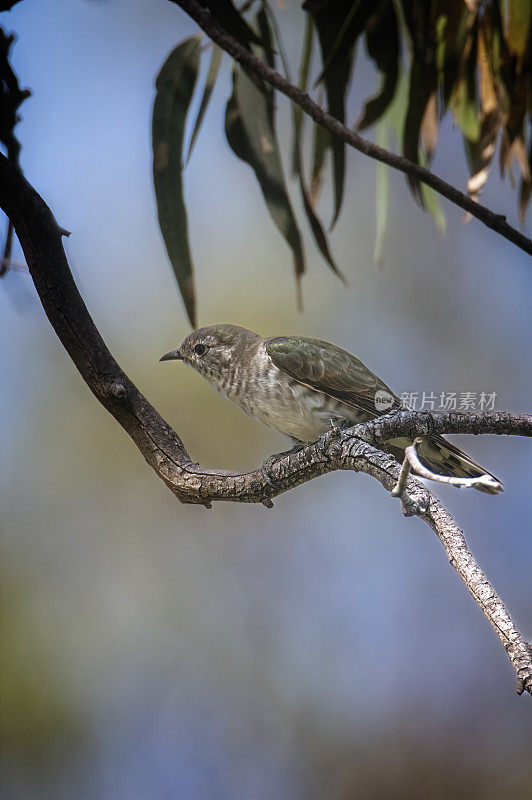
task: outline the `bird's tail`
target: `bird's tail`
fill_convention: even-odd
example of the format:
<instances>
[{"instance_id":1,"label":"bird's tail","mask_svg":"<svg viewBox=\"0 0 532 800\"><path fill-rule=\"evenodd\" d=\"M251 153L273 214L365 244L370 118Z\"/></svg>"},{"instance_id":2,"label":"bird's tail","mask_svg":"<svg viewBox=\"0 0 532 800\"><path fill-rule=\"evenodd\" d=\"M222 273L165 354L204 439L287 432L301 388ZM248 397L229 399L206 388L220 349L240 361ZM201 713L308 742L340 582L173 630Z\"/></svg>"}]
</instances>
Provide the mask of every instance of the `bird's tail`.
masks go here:
<instances>
[{"instance_id":1,"label":"bird's tail","mask_svg":"<svg viewBox=\"0 0 532 800\"><path fill-rule=\"evenodd\" d=\"M475 487L480 491L490 494L497 494L503 491L502 483L491 473L483 467L475 462L461 450L441 436L435 436L428 438L423 438L417 449L420 461L429 469L438 474L450 477L456 477L473 478L487 475L491 477L498 483L498 487ZM412 444L412 440L404 438L398 438L387 442L389 450L401 463L404 457L404 448Z\"/></svg>"}]
</instances>

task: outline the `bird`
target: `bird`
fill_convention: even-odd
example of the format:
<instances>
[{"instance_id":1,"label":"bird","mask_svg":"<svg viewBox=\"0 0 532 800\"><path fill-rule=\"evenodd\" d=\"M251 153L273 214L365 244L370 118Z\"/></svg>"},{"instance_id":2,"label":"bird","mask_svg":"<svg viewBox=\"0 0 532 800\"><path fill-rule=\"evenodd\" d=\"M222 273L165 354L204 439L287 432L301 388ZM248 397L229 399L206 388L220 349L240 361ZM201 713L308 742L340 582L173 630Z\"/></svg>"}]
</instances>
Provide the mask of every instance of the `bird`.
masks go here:
<instances>
[{"instance_id":1,"label":"bird","mask_svg":"<svg viewBox=\"0 0 532 800\"><path fill-rule=\"evenodd\" d=\"M331 343L313 338L294 336L264 337L248 329L230 324L216 324L197 329L187 336L178 348L165 353L159 361L179 360L196 370L222 395L239 405L243 411L269 427L291 438L295 447L314 442L332 426L352 425L369 421L389 411L403 407L394 392L360 360L349 352ZM494 495L503 490L501 482L457 447L439 435L423 436L418 446L419 460L430 470L444 476L472 478L488 475L495 483L474 487ZM404 449L414 441L405 436L386 441L383 447L400 462L404 461Z\"/></svg>"}]
</instances>

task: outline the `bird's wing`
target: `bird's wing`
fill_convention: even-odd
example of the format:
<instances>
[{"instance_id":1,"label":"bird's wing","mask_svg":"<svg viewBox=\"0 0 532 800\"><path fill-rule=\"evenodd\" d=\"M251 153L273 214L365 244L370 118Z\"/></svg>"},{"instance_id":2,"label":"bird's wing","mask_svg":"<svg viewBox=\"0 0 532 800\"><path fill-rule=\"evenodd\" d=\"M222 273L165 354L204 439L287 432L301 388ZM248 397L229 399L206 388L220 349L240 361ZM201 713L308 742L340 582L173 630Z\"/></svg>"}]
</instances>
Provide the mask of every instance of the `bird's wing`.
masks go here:
<instances>
[{"instance_id":1,"label":"bird's wing","mask_svg":"<svg viewBox=\"0 0 532 800\"><path fill-rule=\"evenodd\" d=\"M275 365L301 383L322 392L358 409L366 411L374 416L379 414L375 405L375 395L377 391L387 392L393 399L393 408L400 407L400 401L389 388L358 359L348 352L328 342L302 337L278 337L267 340L266 350Z\"/></svg>"}]
</instances>

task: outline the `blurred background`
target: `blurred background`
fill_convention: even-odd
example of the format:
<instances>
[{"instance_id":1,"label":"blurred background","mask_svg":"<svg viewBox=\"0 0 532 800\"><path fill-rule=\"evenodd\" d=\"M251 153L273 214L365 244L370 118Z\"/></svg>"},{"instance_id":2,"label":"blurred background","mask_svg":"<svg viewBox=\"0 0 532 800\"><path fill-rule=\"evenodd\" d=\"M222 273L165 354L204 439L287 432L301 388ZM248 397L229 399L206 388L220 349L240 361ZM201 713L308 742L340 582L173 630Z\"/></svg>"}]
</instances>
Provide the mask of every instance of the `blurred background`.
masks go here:
<instances>
[{"instance_id":1,"label":"blurred background","mask_svg":"<svg viewBox=\"0 0 532 800\"><path fill-rule=\"evenodd\" d=\"M42 311L28 273L12 270L0 286L1 365L2 689L3 787L4 800L112 800L240 798L530 798L532 791L530 698L514 695L515 677L504 650L449 564L437 539L421 521L403 519L398 505L368 476L336 473L277 498L274 509L227 504L205 509L180 505L146 465L131 441L85 387ZM345 208L331 239L334 256L350 282L347 289L328 271L307 236L308 271L303 280L305 313L297 313L290 252L268 219L252 171L232 155L223 136L223 109L231 85L227 58L185 180L201 324L232 321L268 335L301 334L332 340L358 355L396 391L496 391L498 408L518 412L530 406L530 260L524 253L446 203L447 236L413 202L402 176L391 174L391 209L381 269L375 268L375 163L350 153ZM195 27L168 1L23 0L2 22L17 37L12 62L22 84L34 93L21 109L22 168L71 236L65 244L75 279L99 329L120 365L180 434L193 458L210 467L249 468L287 443L217 396L198 375L178 364L158 364L160 358L190 331L158 230L151 178L150 121L155 76L168 52ZM519 438L460 437L460 445L505 482L505 494L495 498L441 487L437 492L467 534L469 543L525 635L532 638L530 444ZM460 140L446 119L433 170L461 188L468 177ZM518 226L515 193L493 170L482 200ZM349 110L352 121L379 81L361 50ZM291 3L281 22L290 51L302 32L299 4ZM290 109L279 100L280 138L289 131ZM331 196L324 195L322 209L328 218Z\"/></svg>"}]
</instances>

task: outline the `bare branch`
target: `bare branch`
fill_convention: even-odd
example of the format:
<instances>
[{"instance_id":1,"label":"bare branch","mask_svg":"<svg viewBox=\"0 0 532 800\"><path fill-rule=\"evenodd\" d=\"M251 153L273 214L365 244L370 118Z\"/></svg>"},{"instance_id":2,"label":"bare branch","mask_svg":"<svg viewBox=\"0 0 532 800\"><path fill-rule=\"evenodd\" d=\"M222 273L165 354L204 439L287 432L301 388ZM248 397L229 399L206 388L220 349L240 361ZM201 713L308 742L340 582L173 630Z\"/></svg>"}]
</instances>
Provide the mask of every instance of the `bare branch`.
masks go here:
<instances>
[{"instance_id":1,"label":"bare branch","mask_svg":"<svg viewBox=\"0 0 532 800\"><path fill-rule=\"evenodd\" d=\"M524 413L511 413L499 411L485 411L479 414L475 413L452 412L438 413L406 410L394 411L378 417L360 426L355 426L354 430L358 432L363 427L367 434L373 436L370 443L375 443L400 436L404 436L414 439L417 435L428 436L439 434L483 434L532 436L532 415Z\"/></svg>"},{"instance_id":2,"label":"bare branch","mask_svg":"<svg viewBox=\"0 0 532 800\"><path fill-rule=\"evenodd\" d=\"M502 490L501 484L491 476L487 474L472 478L454 477L446 476L435 473L422 464L417 453L417 446L423 442L423 437L417 437L412 445L405 447L405 455L396 486L392 490L391 494L394 496L401 496L405 490L407 477L411 469L418 476L433 481L448 484L459 487L469 488Z\"/></svg>"},{"instance_id":3,"label":"bare branch","mask_svg":"<svg viewBox=\"0 0 532 800\"><path fill-rule=\"evenodd\" d=\"M485 574L478 565L467 544L464 533L438 499L431 495L427 512L420 515L436 533L446 552L450 562L491 624L504 647L516 672L517 678L516 692L521 695L525 690L532 695L532 648L519 632L506 608Z\"/></svg>"},{"instance_id":4,"label":"bare branch","mask_svg":"<svg viewBox=\"0 0 532 800\"><path fill-rule=\"evenodd\" d=\"M288 97L316 122L355 149L408 175L416 178L476 218L527 253L532 254L532 240L508 224L505 215L496 213L478 203L425 168L387 150L363 138L326 112L305 93L241 45L216 22L208 11L196 0L169 0L180 6L207 34L214 41L232 57L266 82Z\"/></svg>"},{"instance_id":5,"label":"bare branch","mask_svg":"<svg viewBox=\"0 0 532 800\"><path fill-rule=\"evenodd\" d=\"M460 414L434 414L400 411L345 430L334 428L312 444L268 460L258 469L245 473L208 470L192 462L180 438L143 396L112 357L89 314L73 280L62 244L63 231L42 199L16 168L0 155L0 205L13 223L44 310L57 334L91 391L131 437L148 463L182 502L210 506L213 501L253 502L272 507L272 498L320 475L339 469L363 472L376 478L389 493L396 484L400 470L399 463L379 448L386 439L394 436L454 432L532 435L532 416L494 412L476 415ZM532 654L500 599L470 552L463 533L437 499L416 478L406 477L402 499L404 514L418 516L430 525L441 541L451 562L497 633L507 651L518 677L518 691L532 692Z\"/></svg>"}]
</instances>

